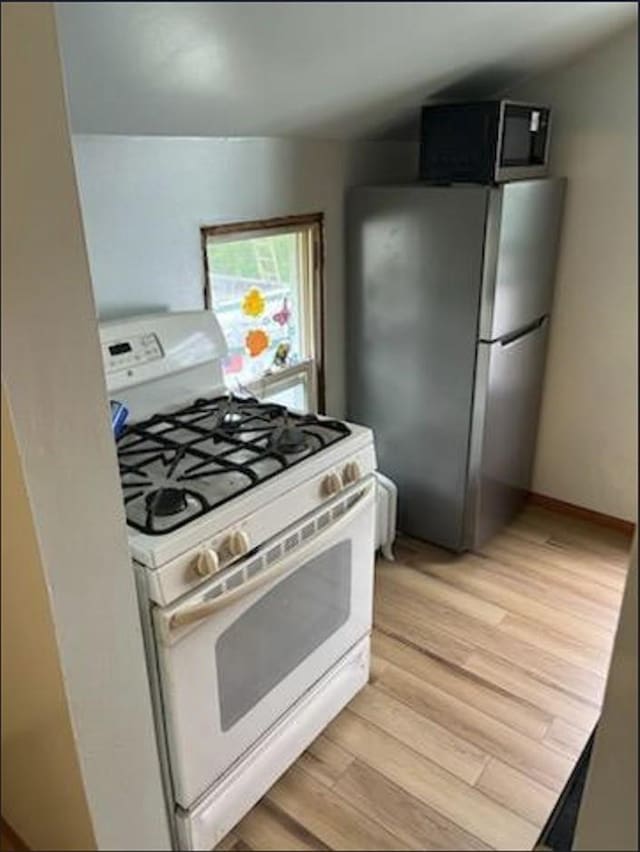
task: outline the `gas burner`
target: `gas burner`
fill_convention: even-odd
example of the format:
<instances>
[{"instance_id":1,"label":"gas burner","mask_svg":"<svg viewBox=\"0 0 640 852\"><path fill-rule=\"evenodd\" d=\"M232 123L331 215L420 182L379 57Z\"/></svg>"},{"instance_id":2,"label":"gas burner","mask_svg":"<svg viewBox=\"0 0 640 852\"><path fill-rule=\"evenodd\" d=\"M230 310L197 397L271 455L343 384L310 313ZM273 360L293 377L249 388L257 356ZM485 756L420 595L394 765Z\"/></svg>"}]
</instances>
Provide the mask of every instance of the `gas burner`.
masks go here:
<instances>
[{"instance_id":1,"label":"gas burner","mask_svg":"<svg viewBox=\"0 0 640 852\"><path fill-rule=\"evenodd\" d=\"M227 395L208 399L198 399L185 408L156 415L144 421L131 424L118 442L118 451L128 524L149 535L160 535L173 531L330 446L350 434L349 427L339 421L294 413L275 403L262 403L255 399Z\"/></svg>"},{"instance_id":2,"label":"gas burner","mask_svg":"<svg viewBox=\"0 0 640 852\"><path fill-rule=\"evenodd\" d=\"M288 455L294 455L308 449L309 442L304 432L297 426L286 422L281 425L277 426L274 432L270 435L268 444L270 449Z\"/></svg>"},{"instance_id":3,"label":"gas burner","mask_svg":"<svg viewBox=\"0 0 640 852\"><path fill-rule=\"evenodd\" d=\"M238 424L242 421L243 417L241 413L231 410L225 413L223 417L222 423L223 427L232 427Z\"/></svg>"},{"instance_id":4,"label":"gas burner","mask_svg":"<svg viewBox=\"0 0 640 852\"><path fill-rule=\"evenodd\" d=\"M217 430L228 431L233 430L245 423L249 409L253 409L261 405L254 397L240 398L230 394L223 397L219 397L209 400L200 398L195 401L193 408L189 411L198 412L208 412L210 417L209 428L213 431Z\"/></svg>"},{"instance_id":5,"label":"gas burner","mask_svg":"<svg viewBox=\"0 0 640 852\"><path fill-rule=\"evenodd\" d=\"M244 420L244 415L240 408L239 403L232 395L219 403L215 415L217 427L226 430L231 430L237 427Z\"/></svg>"},{"instance_id":6,"label":"gas burner","mask_svg":"<svg viewBox=\"0 0 640 852\"><path fill-rule=\"evenodd\" d=\"M210 409L213 418L212 423L213 429L221 429L225 430L234 429L244 420L244 415L240 407L240 401L230 394L213 400L199 399L195 404Z\"/></svg>"},{"instance_id":7,"label":"gas burner","mask_svg":"<svg viewBox=\"0 0 640 852\"><path fill-rule=\"evenodd\" d=\"M188 508L187 495L184 489L172 487L166 487L153 491L146 495L145 500L147 508L151 514L157 517L167 517L184 511Z\"/></svg>"},{"instance_id":8,"label":"gas burner","mask_svg":"<svg viewBox=\"0 0 640 852\"><path fill-rule=\"evenodd\" d=\"M309 445L306 435L299 429L295 426L283 426L280 432L273 435L269 443L272 449L289 456L293 456L306 450Z\"/></svg>"}]
</instances>

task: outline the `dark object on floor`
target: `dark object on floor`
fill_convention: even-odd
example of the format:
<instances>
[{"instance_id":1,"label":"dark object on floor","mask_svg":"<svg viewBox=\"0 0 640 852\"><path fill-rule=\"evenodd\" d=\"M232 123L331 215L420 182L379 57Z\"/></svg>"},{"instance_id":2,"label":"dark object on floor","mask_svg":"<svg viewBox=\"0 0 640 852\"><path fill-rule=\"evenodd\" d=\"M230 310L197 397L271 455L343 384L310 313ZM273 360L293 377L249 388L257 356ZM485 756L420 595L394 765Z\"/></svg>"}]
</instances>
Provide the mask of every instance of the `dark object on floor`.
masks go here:
<instances>
[{"instance_id":1,"label":"dark object on floor","mask_svg":"<svg viewBox=\"0 0 640 852\"><path fill-rule=\"evenodd\" d=\"M554 852L571 852L578 814L595 736L597 729L596 725L575 767L573 772L540 836L536 849L542 847L550 849Z\"/></svg>"}]
</instances>

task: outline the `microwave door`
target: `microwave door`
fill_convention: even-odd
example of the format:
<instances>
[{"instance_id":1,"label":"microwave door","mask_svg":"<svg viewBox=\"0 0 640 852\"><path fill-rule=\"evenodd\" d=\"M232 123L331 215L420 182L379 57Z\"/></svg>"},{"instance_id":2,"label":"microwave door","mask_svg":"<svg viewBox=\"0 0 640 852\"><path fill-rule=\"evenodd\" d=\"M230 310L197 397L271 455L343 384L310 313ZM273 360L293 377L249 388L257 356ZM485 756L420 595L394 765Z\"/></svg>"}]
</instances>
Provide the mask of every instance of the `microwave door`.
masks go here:
<instances>
[{"instance_id":1,"label":"microwave door","mask_svg":"<svg viewBox=\"0 0 640 852\"><path fill-rule=\"evenodd\" d=\"M502 102L499 129L499 134L496 161L495 180L498 182L546 176L548 169L547 165L550 134L550 109L509 102Z\"/></svg>"}]
</instances>

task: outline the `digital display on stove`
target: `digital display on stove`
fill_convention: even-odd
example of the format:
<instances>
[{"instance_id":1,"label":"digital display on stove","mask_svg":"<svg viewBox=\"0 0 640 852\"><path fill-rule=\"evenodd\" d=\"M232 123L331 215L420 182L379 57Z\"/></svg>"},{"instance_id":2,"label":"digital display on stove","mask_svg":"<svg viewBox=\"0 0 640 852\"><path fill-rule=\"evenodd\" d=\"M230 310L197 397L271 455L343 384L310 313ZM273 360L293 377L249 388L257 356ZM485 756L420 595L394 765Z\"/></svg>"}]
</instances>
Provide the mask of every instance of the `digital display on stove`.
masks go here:
<instances>
[{"instance_id":1,"label":"digital display on stove","mask_svg":"<svg viewBox=\"0 0 640 852\"><path fill-rule=\"evenodd\" d=\"M121 354L132 351L132 348L130 344L126 342L120 343L108 346L109 351L112 356L120 355Z\"/></svg>"}]
</instances>

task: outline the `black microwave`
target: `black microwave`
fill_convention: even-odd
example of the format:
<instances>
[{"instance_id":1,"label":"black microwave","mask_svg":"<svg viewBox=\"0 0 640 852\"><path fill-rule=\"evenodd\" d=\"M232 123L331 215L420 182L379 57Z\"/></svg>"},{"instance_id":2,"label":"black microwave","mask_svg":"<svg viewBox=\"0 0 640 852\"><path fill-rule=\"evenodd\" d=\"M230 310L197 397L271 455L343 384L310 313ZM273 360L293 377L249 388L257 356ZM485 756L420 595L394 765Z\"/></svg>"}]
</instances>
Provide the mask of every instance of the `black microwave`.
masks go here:
<instances>
[{"instance_id":1,"label":"black microwave","mask_svg":"<svg viewBox=\"0 0 640 852\"><path fill-rule=\"evenodd\" d=\"M466 103L437 104L423 107L421 120L420 179L434 183L468 182L488 184L546 175L549 149L550 108L541 106L501 100Z\"/></svg>"}]
</instances>

